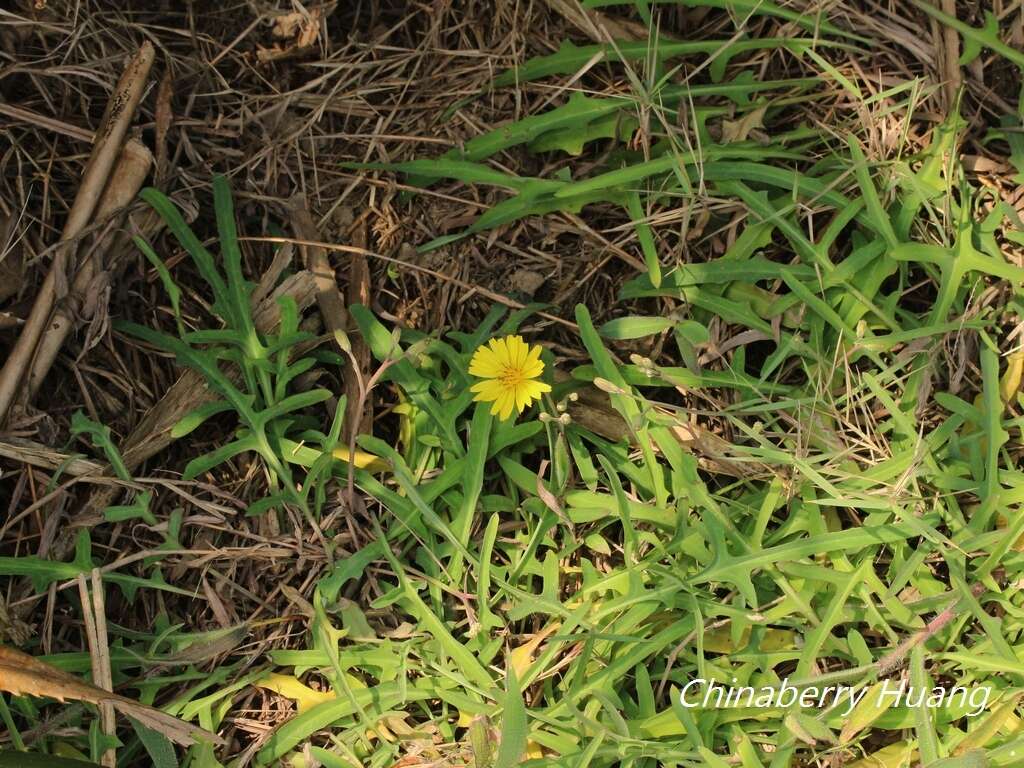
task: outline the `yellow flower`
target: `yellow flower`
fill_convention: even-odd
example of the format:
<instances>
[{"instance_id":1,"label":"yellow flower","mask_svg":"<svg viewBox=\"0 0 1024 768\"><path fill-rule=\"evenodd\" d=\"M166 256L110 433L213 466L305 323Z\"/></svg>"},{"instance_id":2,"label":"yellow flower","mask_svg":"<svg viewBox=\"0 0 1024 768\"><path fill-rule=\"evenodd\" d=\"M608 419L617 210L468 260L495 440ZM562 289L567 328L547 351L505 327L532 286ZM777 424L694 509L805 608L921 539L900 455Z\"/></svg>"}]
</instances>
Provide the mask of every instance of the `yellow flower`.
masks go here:
<instances>
[{"instance_id":1,"label":"yellow flower","mask_svg":"<svg viewBox=\"0 0 1024 768\"><path fill-rule=\"evenodd\" d=\"M474 401L493 402L490 413L505 421L514 411L521 413L535 400L539 400L542 393L551 392L551 386L538 380L544 369L544 363L540 360L541 346L528 346L519 335L512 335L499 339L491 339L488 344L480 346L474 353L469 368L469 374L485 379L470 387L475 394Z\"/></svg>"}]
</instances>

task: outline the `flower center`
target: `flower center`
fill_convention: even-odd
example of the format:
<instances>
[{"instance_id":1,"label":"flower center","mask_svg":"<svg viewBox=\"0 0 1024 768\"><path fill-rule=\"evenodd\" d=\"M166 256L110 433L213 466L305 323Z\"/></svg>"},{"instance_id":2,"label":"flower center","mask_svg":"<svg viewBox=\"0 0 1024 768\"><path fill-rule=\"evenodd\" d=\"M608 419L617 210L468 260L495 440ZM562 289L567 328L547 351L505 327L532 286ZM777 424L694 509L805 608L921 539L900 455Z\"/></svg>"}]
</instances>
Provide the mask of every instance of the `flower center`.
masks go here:
<instances>
[{"instance_id":1,"label":"flower center","mask_svg":"<svg viewBox=\"0 0 1024 768\"><path fill-rule=\"evenodd\" d=\"M515 387L521 385L524 381L523 373L521 369L512 367L505 367L500 377L500 380L503 385L507 387Z\"/></svg>"}]
</instances>

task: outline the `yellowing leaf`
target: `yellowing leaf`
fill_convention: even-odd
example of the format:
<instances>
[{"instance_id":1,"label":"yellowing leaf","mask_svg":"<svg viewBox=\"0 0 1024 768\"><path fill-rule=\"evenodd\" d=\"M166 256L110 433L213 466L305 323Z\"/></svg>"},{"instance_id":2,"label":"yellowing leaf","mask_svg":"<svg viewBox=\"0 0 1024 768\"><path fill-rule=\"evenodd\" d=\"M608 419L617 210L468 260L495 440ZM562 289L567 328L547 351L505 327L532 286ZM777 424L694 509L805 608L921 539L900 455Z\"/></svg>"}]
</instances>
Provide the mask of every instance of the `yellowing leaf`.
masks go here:
<instances>
[{"instance_id":1,"label":"yellowing leaf","mask_svg":"<svg viewBox=\"0 0 1024 768\"><path fill-rule=\"evenodd\" d=\"M392 412L399 415L398 444L403 451L403 455L408 455L409 448L413 445L415 438L415 425L418 409L406 399L399 388L396 392L399 402L392 408Z\"/></svg>"},{"instance_id":2,"label":"yellowing leaf","mask_svg":"<svg viewBox=\"0 0 1024 768\"><path fill-rule=\"evenodd\" d=\"M423 731L418 730L412 727L405 721L404 716L392 715L383 715L372 727L368 729L366 735L369 740L377 739L393 743L405 741L409 742L422 741L425 735Z\"/></svg>"},{"instance_id":3,"label":"yellowing leaf","mask_svg":"<svg viewBox=\"0 0 1024 768\"><path fill-rule=\"evenodd\" d=\"M834 744L835 738L831 731L826 725L816 718L794 711L786 715L784 723L794 736L809 745L814 746L819 743Z\"/></svg>"},{"instance_id":4,"label":"yellowing leaf","mask_svg":"<svg viewBox=\"0 0 1024 768\"><path fill-rule=\"evenodd\" d=\"M840 733L840 743L846 744L855 736L878 719L883 713L893 705L895 697L889 696L882 696L881 692L886 688L887 682L881 681L871 686L858 703L843 726Z\"/></svg>"},{"instance_id":5,"label":"yellowing leaf","mask_svg":"<svg viewBox=\"0 0 1024 768\"><path fill-rule=\"evenodd\" d=\"M293 676L276 673L269 673L256 682L257 686L273 691L284 697L294 700L300 714L320 704L330 701L334 701L336 697L333 692L316 691L303 683Z\"/></svg>"},{"instance_id":6,"label":"yellowing leaf","mask_svg":"<svg viewBox=\"0 0 1024 768\"><path fill-rule=\"evenodd\" d=\"M491 765L495 742L489 719L485 716L479 716L472 719L468 727L468 740L474 759L474 764L479 767Z\"/></svg>"},{"instance_id":7,"label":"yellowing leaf","mask_svg":"<svg viewBox=\"0 0 1024 768\"><path fill-rule=\"evenodd\" d=\"M59 741L54 743L52 753L54 756L78 760L85 762L89 761L89 756L67 742Z\"/></svg>"},{"instance_id":8,"label":"yellowing leaf","mask_svg":"<svg viewBox=\"0 0 1024 768\"><path fill-rule=\"evenodd\" d=\"M1019 730L1024 726L1024 722L1017 716L1015 712L1011 712L1006 715L1005 721L1002 726L1002 730L1004 733L1011 734Z\"/></svg>"},{"instance_id":9,"label":"yellowing leaf","mask_svg":"<svg viewBox=\"0 0 1024 768\"><path fill-rule=\"evenodd\" d=\"M385 471L390 467L385 460L361 450L357 449L353 453L355 467L362 469L367 469L372 472L381 472ZM334 458L344 462L348 463L350 459L350 451L348 447L338 447L333 452Z\"/></svg>"},{"instance_id":10,"label":"yellowing leaf","mask_svg":"<svg viewBox=\"0 0 1024 768\"><path fill-rule=\"evenodd\" d=\"M359 690L367 688L367 684L361 679L349 673L345 673L344 677L348 685L355 690Z\"/></svg>"},{"instance_id":11,"label":"yellowing leaf","mask_svg":"<svg viewBox=\"0 0 1024 768\"><path fill-rule=\"evenodd\" d=\"M387 726L387 722L382 717L372 728L368 729L366 735L369 740L378 739L383 741L392 742L396 740L395 734L391 732Z\"/></svg>"},{"instance_id":12,"label":"yellowing leaf","mask_svg":"<svg viewBox=\"0 0 1024 768\"><path fill-rule=\"evenodd\" d=\"M407 715L403 714L397 714L393 715L385 715L381 717L379 722L387 727L392 734L397 738L401 738L412 739L418 735L422 736L423 732L409 725L406 719Z\"/></svg>"},{"instance_id":13,"label":"yellowing leaf","mask_svg":"<svg viewBox=\"0 0 1024 768\"><path fill-rule=\"evenodd\" d=\"M703 763L710 768L730 768L730 764L726 759L710 750L706 747L698 747Z\"/></svg>"},{"instance_id":14,"label":"yellowing leaf","mask_svg":"<svg viewBox=\"0 0 1024 768\"><path fill-rule=\"evenodd\" d=\"M556 622L534 636L530 640L509 652L507 662L514 670L517 678L523 678L532 663L535 652L542 642L560 626L560 622Z\"/></svg>"},{"instance_id":15,"label":"yellowing leaf","mask_svg":"<svg viewBox=\"0 0 1024 768\"><path fill-rule=\"evenodd\" d=\"M679 718L672 709L666 709L648 718L639 723L640 731L645 737L656 739L682 735L686 732ZM673 688L671 696L678 701L679 688Z\"/></svg>"},{"instance_id":16,"label":"yellowing leaf","mask_svg":"<svg viewBox=\"0 0 1024 768\"><path fill-rule=\"evenodd\" d=\"M1011 402L1015 394L1019 391L1022 377L1024 373L1024 348L1020 348L1010 354L1007 358L1007 368L1000 380L1000 394L1003 402L1007 404Z\"/></svg>"},{"instance_id":17,"label":"yellowing leaf","mask_svg":"<svg viewBox=\"0 0 1024 768\"><path fill-rule=\"evenodd\" d=\"M1012 721L1017 720L1014 711L1023 693L1017 692L998 704L978 726L969 732L953 751L953 756L959 756L973 749L984 748L1006 725L1018 725Z\"/></svg>"},{"instance_id":18,"label":"yellowing leaf","mask_svg":"<svg viewBox=\"0 0 1024 768\"><path fill-rule=\"evenodd\" d=\"M885 747L851 764L846 768L907 768L916 756L916 751L910 742L903 741Z\"/></svg>"},{"instance_id":19,"label":"yellowing leaf","mask_svg":"<svg viewBox=\"0 0 1024 768\"><path fill-rule=\"evenodd\" d=\"M744 647L749 640L751 630L750 627L745 627L741 635L739 647L735 647L729 627L723 627L705 632L703 638L704 650L716 653L732 653ZM762 634L759 649L763 652L772 652L793 649L795 645L795 635L791 630L769 629Z\"/></svg>"}]
</instances>

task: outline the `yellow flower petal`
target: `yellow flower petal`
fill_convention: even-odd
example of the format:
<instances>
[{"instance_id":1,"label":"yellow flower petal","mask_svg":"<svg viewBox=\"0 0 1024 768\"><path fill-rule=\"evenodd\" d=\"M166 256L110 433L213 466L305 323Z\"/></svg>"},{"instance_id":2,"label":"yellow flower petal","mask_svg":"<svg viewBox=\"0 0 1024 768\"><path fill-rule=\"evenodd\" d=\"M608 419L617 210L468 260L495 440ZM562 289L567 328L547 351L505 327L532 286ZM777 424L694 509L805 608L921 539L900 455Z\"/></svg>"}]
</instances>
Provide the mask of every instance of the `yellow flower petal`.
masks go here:
<instances>
[{"instance_id":1,"label":"yellow flower petal","mask_svg":"<svg viewBox=\"0 0 1024 768\"><path fill-rule=\"evenodd\" d=\"M504 406L504 403L507 398L507 391L502 390L499 396L494 401L490 409L490 414L493 416L499 416Z\"/></svg>"},{"instance_id":2,"label":"yellow flower petal","mask_svg":"<svg viewBox=\"0 0 1024 768\"><path fill-rule=\"evenodd\" d=\"M469 374L485 378L496 378L501 376L504 370L504 366L493 350L489 347L485 346L481 346L476 351L471 360L469 368Z\"/></svg>"},{"instance_id":3,"label":"yellow flower petal","mask_svg":"<svg viewBox=\"0 0 1024 768\"><path fill-rule=\"evenodd\" d=\"M509 366L509 354L505 339L492 339L490 342L490 346L496 357L503 366Z\"/></svg>"},{"instance_id":4,"label":"yellow flower petal","mask_svg":"<svg viewBox=\"0 0 1024 768\"><path fill-rule=\"evenodd\" d=\"M530 351L522 367L524 377L533 379L539 377L542 373L544 369L544 364L540 357L542 350L540 346L535 346Z\"/></svg>"},{"instance_id":5,"label":"yellow flower petal","mask_svg":"<svg viewBox=\"0 0 1024 768\"><path fill-rule=\"evenodd\" d=\"M473 400L480 402L489 402L498 400L505 390L505 388L499 380L493 379L488 379L472 386L471 391L477 393Z\"/></svg>"},{"instance_id":6,"label":"yellow flower petal","mask_svg":"<svg viewBox=\"0 0 1024 768\"><path fill-rule=\"evenodd\" d=\"M521 388L527 400L527 401L538 400L540 399L543 392L549 391L550 388L546 389L543 387L547 386L543 382L533 381L527 381L522 384Z\"/></svg>"},{"instance_id":7,"label":"yellow flower petal","mask_svg":"<svg viewBox=\"0 0 1024 768\"><path fill-rule=\"evenodd\" d=\"M539 345L528 345L520 335L510 335L502 338L493 338L475 350L470 362L469 373L484 380L470 386L476 402L491 402L490 413L505 421L513 412L522 413L545 392L551 392L551 386L538 380L544 370L544 364L541 359L542 349Z\"/></svg>"},{"instance_id":8,"label":"yellow flower petal","mask_svg":"<svg viewBox=\"0 0 1024 768\"><path fill-rule=\"evenodd\" d=\"M530 389L527 382L516 388L516 407L519 413L521 413L530 405L531 399Z\"/></svg>"},{"instance_id":9,"label":"yellow flower petal","mask_svg":"<svg viewBox=\"0 0 1024 768\"><path fill-rule=\"evenodd\" d=\"M501 406L499 418L504 421L509 417L514 409L515 403L515 389L510 389L504 393L500 402Z\"/></svg>"},{"instance_id":10,"label":"yellow flower petal","mask_svg":"<svg viewBox=\"0 0 1024 768\"><path fill-rule=\"evenodd\" d=\"M522 370L526 361L529 350L521 336L515 335L508 337L507 342L511 366L518 370Z\"/></svg>"},{"instance_id":11,"label":"yellow flower petal","mask_svg":"<svg viewBox=\"0 0 1024 768\"><path fill-rule=\"evenodd\" d=\"M530 400L540 400L543 393L551 391L551 387L543 382L533 381L528 383L528 392Z\"/></svg>"}]
</instances>

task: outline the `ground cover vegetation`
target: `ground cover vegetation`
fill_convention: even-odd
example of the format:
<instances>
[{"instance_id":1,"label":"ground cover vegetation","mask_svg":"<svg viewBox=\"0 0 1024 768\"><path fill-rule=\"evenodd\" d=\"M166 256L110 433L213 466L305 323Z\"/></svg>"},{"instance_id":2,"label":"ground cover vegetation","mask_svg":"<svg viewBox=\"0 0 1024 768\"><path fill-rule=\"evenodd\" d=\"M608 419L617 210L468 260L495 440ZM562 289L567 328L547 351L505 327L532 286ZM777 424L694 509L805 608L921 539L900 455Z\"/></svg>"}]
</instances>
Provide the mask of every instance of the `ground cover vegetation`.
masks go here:
<instances>
[{"instance_id":1,"label":"ground cover vegetation","mask_svg":"<svg viewBox=\"0 0 1024 768\"><path fill-rule=\"evenodd\" d=\"M1 436L0 613L1 765L311 766L631 766L1014 766L1024 761L1020 714L1024 474L1019 471L1024 267L1024 8L1018 3L549 0L548 2L128 5L31 3L0 12L3 249L0 253L0 342L12 360L45 276L125 59L151 44L153 86L140 92L132 139L151 148L144 190L82 229L53 289L63 302L85 263L92 276L47 369L19 384ZM755 689L849 689L857 699L694 707L679 696L696 679ZM902 699L872 695L892 687L985 689L985 698Z\"/></svg>"}]
</instances>

